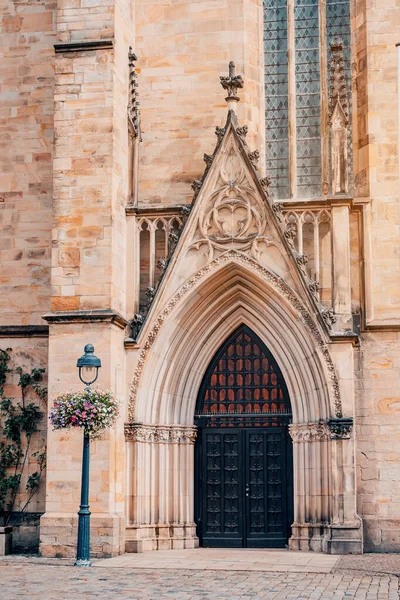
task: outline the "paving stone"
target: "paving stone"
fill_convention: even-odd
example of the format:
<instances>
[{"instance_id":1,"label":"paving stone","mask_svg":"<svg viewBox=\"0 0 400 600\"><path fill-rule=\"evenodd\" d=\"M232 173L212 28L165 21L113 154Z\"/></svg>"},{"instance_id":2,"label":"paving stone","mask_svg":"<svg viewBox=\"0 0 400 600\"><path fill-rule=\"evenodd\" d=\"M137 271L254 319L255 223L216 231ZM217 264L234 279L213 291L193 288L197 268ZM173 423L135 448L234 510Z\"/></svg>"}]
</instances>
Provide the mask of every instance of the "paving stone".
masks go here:
<instances>
[{"instance_id":1,"label":"paving stone","mask_svg":"<svg viewBox=\"0 0 400 600\"><path fill-rule=\"evenodd\" d=\"M73 561L59 560L48 560L18 557L11 557L6 559L0 559L1 600L91 600L98 597L104 600L254 600L342 600L349 598L360 600L400 600L399 578L394 575L339 572L334 573L278 572L171 569L146 569L123 567L108 568L104 565L93 568L73 568Z\"/></svg>"}]
</instances>

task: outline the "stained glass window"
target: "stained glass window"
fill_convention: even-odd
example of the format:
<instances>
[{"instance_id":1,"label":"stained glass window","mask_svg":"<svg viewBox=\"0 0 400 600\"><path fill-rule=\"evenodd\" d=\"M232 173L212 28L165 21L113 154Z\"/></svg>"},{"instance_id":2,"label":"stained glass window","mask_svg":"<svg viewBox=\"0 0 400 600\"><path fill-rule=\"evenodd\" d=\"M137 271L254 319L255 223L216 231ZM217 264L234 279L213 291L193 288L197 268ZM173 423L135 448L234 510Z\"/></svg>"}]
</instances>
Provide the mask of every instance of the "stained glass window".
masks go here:
<instances>
[{"instance_id":1,"label":"stained glass window","mask_svg":"<svg viewBox=\"0 0 400 600\"><path fill-rule=\"evenodd\" d=\"M331 58L330 48L330 44L335 41L336 36L342 41L343 45L344 67L348 92L349 112L351 116L351 106L352 102L351 93L351 43L350 20L350 5L348 0L327 0L326 5L326 18L327 40L328 62L328 70ZM350 131L347 139L348 143L348 156L349 186L350 192L352 188L352 146L351 123L350 118Z\"/></svg>"},{"instance_id":2,"label":"stained glass window","mask_svg":"<svg viewBox=\"0 0 400 600\"><path fill-rule=\"evenodd\" d=\"M287 50L287 17L286 0L264 0L264 49L265 87L266 93L265 97L266 135L266 150L268 169L272 184L274 197L283 199L289 197L289 159L288 136L288 73Z\"/></svg>"},{"instance_id":3,"label":"stained glass window","mask_svg":"<svg viewBox=\"0 0 400 600\"><path fill-rule=\"evenodd\" d=\"M321 116L321 89L329 90L330 64L330 45L337 35L343 42L347 85L350 93L350 0L326 0L326 5L319 6L319 0L292 0L289 9L286 0L264 0L264 41L265 73L266 159L267 174L271 177L271 196L276 199L289 199L291 188L296 198L318 198L322 196L322 182L330 179L329 173L323 173L321 129L321 118L328 119L328 114ZM290 142L288 133L291 120L296 123L295 134L296 157L289 155ZM324 74L327 78L325 86L321 86L321 59L327 56ZM288 82L295 80L294 96L290 104ZM351 172L351 132L348 138L349 175ZM288 9L294 24L294 32L288 28ZM326 48L320 48L320 39L326 39ZM291 63L287 60L290 47L293 51ZM326 28L325 36L321 36L321 28ZM290 160L296 160L296 165L290 165ZM290 177L296 180L291 182ZM351 100L349 92L350 109Z\"/></svg>"},{"instance_id":4,"label":"stained glass window","mask_svg":"<svg viewBox=\"0 0 400 600\"><path fill-rule=\"evenodd\" d=\"M296 123L297 145L297 194L299 198L307 198L321 195L321 144L320 121L320 73L318 0L295 0L294 16L295 20L295 68L296 90Z\"/></svg>"},{"instance_id":5,"label":"stained glass window","mask_svg":"<svg viewBox=\"0 0 400 600\"><path fill-rule=\"evenodd\" d=\"M209 426L246 426L251 422L252 426L265 426L273 424L283 423L276 418L283 415L291 416L291 408L286 386L279 368L274 358L258 337L247 327L242 325L223 345L217 353L205 377L198 399L197 417L202 418L210 417Z\"/></svg>"}]
</instances>

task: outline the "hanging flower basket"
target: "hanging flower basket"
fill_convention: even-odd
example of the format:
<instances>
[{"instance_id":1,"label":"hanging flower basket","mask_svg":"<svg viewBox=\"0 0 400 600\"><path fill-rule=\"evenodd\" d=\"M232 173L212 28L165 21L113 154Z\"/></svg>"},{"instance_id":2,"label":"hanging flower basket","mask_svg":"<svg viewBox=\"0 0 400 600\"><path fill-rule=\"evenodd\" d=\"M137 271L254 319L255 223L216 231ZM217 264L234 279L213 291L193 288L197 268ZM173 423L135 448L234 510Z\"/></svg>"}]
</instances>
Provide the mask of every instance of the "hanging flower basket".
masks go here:
<instances>
[{"instance_id":1,"label":"hanging flower basket","mask_svg":"<svg viewBox=\"0 0 400 600\"><path fill-rule=\"evenodd\" d=\"M51 422L54 430L78 427L82 428L85 434L89 435L93 439L99 438L102 431L113 426L115 424L119 411L117 402L112 393L107 390L93 389L89 388L81 392L67 392L55 398L53 406L49 416Z\"/></svg>"}]
</instances>

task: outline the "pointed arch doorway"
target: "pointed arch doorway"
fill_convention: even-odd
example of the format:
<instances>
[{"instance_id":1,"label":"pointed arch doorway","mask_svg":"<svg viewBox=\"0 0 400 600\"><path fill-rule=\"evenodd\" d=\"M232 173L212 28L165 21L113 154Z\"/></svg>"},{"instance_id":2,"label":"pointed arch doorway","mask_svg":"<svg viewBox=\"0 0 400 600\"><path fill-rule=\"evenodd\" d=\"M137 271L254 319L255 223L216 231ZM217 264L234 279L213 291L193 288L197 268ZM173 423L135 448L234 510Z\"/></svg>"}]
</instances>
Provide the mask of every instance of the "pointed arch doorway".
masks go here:
<instances>
[{"instance_id":1,"label":"pointed arch doorway","mask_svg":"<svg viewBox=\"0 0 400 600\"><path fill-rule=\"evenodd\" d=\"M195 517L200 544L205 547L284 547L288 542L293 515L293 463L292 444L288 430L292 415L288 391L280 369L274 358L260 338L247 326L241 325L221 346L210 363L201 385L196 405L195 422L199 429L195 452Z\"/></svg>"}]
</instances>

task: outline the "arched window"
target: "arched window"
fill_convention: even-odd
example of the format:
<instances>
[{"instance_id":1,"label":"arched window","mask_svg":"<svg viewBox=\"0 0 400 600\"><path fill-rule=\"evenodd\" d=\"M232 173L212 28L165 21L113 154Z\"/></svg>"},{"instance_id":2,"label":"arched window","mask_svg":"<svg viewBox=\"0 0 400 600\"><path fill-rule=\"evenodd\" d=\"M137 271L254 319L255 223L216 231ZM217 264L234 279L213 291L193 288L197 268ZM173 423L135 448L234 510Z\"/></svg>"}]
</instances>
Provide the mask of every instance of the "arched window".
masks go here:
<instances>
[{"instance_id":1,"label":"arched window","mask_svg":"<svg viewBox=\"0 0 400 600\"><path fill-rule=\"evenodd\" d=\"M291 406L285 382L276 361L263 342L247 326L243 325L228 338L217 352L206 373L199 394L196 412L197 421L208 427L238 427L279 426L287 424L291 417Z\"/></svg>"},{"instance_id":2,"label":"arched window","mask_svg":"<svg viewBox=\"0 0 400 600\"><path fill-rule=\"evenodd\" d=\"M332 45L339 37L343 47L343 69L347 87L350 91L350 0L264 0L264 54L265 72L266 160L267 172L272 181L271 188L273 197L277 199L300 198L317 198L337 193L332 188L331 144L329 95L331 74ZM351 173L351 135L349 126L347 137L348 154L346 167L347 173ZM351 99L349 94L349 107L351 112Z\"/></svg>"}]
</instances>

